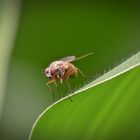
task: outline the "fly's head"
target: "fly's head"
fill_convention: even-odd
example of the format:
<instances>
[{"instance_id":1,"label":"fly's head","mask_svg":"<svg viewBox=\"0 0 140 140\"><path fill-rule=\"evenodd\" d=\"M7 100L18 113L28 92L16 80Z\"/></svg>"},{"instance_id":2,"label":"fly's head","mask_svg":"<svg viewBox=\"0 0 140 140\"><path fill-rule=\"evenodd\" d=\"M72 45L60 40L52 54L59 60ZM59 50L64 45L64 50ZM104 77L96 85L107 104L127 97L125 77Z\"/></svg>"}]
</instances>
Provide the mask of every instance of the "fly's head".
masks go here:
<instances>
[{"instance_id":1,"label":"fly's head","mask_svg":"<svg viewBox=\"0 0 140 140\"><path fill-rule=\"evenodd\" d=\"M58 67L53 67L49 68L49 67L45 69L44 73L47 78L50 79L54 78L55 76L59 79L61 79L63 75L62 69Z\"/></svg>"}]
</instances>

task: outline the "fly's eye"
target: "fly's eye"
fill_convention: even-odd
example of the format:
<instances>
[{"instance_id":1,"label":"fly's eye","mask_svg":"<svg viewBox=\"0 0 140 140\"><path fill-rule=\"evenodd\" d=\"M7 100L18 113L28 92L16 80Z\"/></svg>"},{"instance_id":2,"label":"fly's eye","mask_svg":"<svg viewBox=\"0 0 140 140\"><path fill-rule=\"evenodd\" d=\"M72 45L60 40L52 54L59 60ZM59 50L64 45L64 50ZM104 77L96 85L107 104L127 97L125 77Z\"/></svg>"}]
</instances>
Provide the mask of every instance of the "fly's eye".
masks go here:
<instances>
[{"instance_id":1,"label":"fly's eye","mask_svg":"<svg viewBox=\"0 0 140 140\"><path fill-rule=\"evenodd\" d=\"M56 71L55 67L54 69L53 67L51 70L50 68L50 73L52 76L55 75Z\"/></svg>"}]
</instances>

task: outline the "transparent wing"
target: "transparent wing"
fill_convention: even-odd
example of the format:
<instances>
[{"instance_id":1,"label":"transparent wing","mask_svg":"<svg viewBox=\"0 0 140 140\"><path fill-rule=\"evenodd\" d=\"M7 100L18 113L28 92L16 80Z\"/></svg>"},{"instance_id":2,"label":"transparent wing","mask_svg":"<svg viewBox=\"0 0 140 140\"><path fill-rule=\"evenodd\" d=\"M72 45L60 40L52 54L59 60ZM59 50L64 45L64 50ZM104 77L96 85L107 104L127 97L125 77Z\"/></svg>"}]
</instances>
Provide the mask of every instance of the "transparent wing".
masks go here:
<instances>
[{"instance_id":1,"label":"transparent wing","mask_svg":"<svg viewBox=\"0 0 140 140\"><path fill-rule=\"evenodd\" d=\"M91 53L88 53L84 55L77 58L74 56L68 56L61 59L60 58L61 61L70 62L76 61L84 58L93 54L93 52L89 52Z\"/></svg>"},{"instance_id":2,"label":"transparent wing","mask_svg":"<svg viewBox=\"0 0 140 140\"><path fill-rule=\"evenodd\" d=\"M68 56L66 57L65 57L59 60L61 60L67 62L71 62L75 60L77 58L74 56Z\"/></svg>"}]
</instances>

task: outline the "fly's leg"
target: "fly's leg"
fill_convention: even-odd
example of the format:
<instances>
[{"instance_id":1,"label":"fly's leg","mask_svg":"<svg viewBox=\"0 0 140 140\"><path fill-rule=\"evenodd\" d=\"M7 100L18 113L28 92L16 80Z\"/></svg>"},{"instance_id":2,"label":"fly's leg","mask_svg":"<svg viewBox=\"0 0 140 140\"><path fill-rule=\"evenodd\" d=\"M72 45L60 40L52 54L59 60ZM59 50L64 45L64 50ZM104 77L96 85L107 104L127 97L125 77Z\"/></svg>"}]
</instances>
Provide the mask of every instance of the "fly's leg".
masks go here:
<instances>
[{"instance_id":1,"label":"fly's leg","mask_svg":"<svg viewBox=\"0 0 140 140\"><path fill-rule=\"evenodd\" d=\"M61 86L62 84L63 89L65 89L65 85L64 84L62 80L62 82L60 81ZM63 94L61 91L60 93L60 98L65 96Z\"/></svg>"},{"instance_id":2,"label":"fly's leg","mask_svg":"<svg viewBox=\"0 0 140 140\"><path fill-rule=\"evenodd\" d=\"M72 93L72 91L68 78L69 80L69 76L73 73L74 69L72 70L71 71L68 75L66 80L70 93ZM70 97L68 93L67 93L70 100L72 101L72 99Z\"/></svg>"},{"instance_id":3,"label":"fly's leg","mask_svg":"<svg viewBox=\"0 0 140 140\"><path fill-rule=\"evenodd\" d=\"M72 91L68 78L66 80L70 93L72 93Z\"/></svg>"},{"instance_id":4,"label":"fly's leg","mask_svg":"<svg viewBox=\"0 0 140 140\"><path fill-rule=\"evenodd\" d=\"M85 76L81 70L77 67L78 72L80 73L83 78L85 78Z\"/></svg>"},{"instance_id":5,"label":"fly's leg","mask_svg":"<svg viewBox=\"0 0 140 140\"><path fill-rule=\"evenodd\" d=\"M72 91L69 83L68 78L66 80L70 93L72 93ZM67 91L68 98L70 99L71 103L72 101L71 97L70 97L68 92Z\"/></svg>"},{"instance_id":6,"label":"fly's leg","mask_svg":"<svg viewBox=\"0 0 140 140\"><path fill-rule=\"evenodd\" d=\"M49 84L54 83L54 84L57 88L57 84L55 79L52 79L50 80L46 83L49 88L51 93L53 94L53 98L52 103L54 102L54 91L50 86Z\"/></svg>"},{"instance_id":7,"label":"fly's leg","mask_svg":"<svg viewBox=\"0 0 140 140\"><path fill-rule=\"evenodd\" d=\"M53 96L52 103L54 102L54 90L50 87L48 83L47 84L48 88L49 86L50 92L51 92Z\"/></svg>"},{"instance_id":8,"label":"fly's leg","mask_svg":"<svg viewBox=\"0 0 140 140\"><path fill-rule=\"evenodd\" d=\"M61 98L61 93L59 87L55 81L54 83L55 85L57 90L58 96L57 94L57 99ZM61 81L60 83L62 84Z\"/></svg>"},{"instance_id":9,"label":"fly's leg","mask_svg":"<svg viewBox=\"0 0 140 140\"><path fill-rule=\"evenodd\" d=\"M67 85L69 89L70 93L72 93L72 91L69 81L69 77L74 73L72 72L76 70L74 69L73 69L70 71L69 72L67 76L67 80L66 78Z\"/></svg>"}]
</instances>

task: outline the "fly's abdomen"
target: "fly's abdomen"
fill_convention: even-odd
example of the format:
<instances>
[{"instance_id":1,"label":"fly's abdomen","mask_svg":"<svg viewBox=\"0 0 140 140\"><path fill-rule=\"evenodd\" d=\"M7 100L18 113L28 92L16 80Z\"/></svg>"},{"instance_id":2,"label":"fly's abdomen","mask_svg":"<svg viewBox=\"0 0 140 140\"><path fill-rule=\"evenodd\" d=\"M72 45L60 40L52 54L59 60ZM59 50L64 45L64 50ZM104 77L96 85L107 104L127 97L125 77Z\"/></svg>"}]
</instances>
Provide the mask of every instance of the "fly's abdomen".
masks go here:
<instances>
[{"instance_id":1,"label":"fly's abdomen","mask_svg":"<svg viewBox=\"0 0 140 140\"><path fill-rule=\"evenodd\" d=\"M77 69L73 64L69 63L69 67L68 68L65 72L64 76L63 77L64 80L69 78L70 77L75 77L77 75L78 71Z\"/></svg>"}]
</instances>

